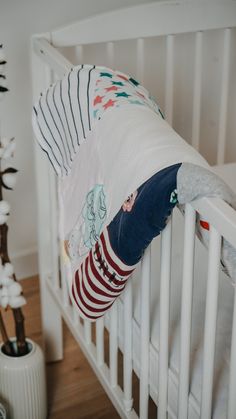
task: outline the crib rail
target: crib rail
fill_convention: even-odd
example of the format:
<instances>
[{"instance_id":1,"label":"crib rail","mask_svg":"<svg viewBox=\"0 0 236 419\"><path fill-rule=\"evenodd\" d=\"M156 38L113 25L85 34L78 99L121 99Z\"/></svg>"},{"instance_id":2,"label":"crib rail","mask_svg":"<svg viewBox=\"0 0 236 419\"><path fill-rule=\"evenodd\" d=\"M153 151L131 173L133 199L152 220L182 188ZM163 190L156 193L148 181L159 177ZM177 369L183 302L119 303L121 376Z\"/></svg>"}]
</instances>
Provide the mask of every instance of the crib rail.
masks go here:
<instances>
[{"instance_id":1,"label":"crib rail","mask_svg":"<svg viewBox=\"0 0 236 419\"><path fill-rule=\"evenodd\" d=\"M211 222L215 229L227 240L232 244L232 246L236 247L236 237L235 233L236 213L231 207L221 200L216 198L205 198L200 200L196 200L192 205L193 208L206 219L210 218L209 217L209 210L211 215Z\"/></svg>"},{"instance_id":2,"label":"crib rail","mask_svg":"<svg viewBox=\"0 0 236 419\"><path fill-rule=\"evenodd\" d=\"M144 38L172 34L187 33L219 28L231 27L235 27L235 21L236 7L234 1L226 0L228 1L207 1L202 4L192 1L171 1L145 4L97 15L80 21L62 28L52 31L52 41L55 46L64 46L83 45L102 42ZM211 12L214 5L214 13ZM122 30L120 23L122 21Z\"/></svg>"}]
</instances>

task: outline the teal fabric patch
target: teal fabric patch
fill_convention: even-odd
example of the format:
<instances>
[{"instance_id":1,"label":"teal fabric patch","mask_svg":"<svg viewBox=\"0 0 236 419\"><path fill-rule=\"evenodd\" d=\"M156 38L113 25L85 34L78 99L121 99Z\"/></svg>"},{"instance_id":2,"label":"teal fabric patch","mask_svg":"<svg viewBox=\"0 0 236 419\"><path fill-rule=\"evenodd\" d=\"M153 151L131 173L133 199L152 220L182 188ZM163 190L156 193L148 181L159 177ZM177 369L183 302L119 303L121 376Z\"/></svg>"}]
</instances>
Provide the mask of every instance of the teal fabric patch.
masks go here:
<instances>
[{"instance_id":1,"label":"teal fabric patch","mask_svg":"<svg viewBox=\"0 0 236 419\"><path fill-rule=\"evenodd\" d=\"M107 212L106 205L105 195L103 185L96 184L92 190L87 194L86 201L84 205L82 213L84 221L84 230L83 241L85 246L90 249L94 246L98 239L102 231L103 226L106 219Z\"/></svg>"},{"instance_id":2,"label":"teal fabric patch","mask_svg":"<svg viewBox=\"0 0 236 419\"><path fill-rule=\"evenodd\" d=\"M175 204L179 201L178 200L177 189L176 189L171 193L170 198L170 203Z\"/></svg>"}]
</instances>

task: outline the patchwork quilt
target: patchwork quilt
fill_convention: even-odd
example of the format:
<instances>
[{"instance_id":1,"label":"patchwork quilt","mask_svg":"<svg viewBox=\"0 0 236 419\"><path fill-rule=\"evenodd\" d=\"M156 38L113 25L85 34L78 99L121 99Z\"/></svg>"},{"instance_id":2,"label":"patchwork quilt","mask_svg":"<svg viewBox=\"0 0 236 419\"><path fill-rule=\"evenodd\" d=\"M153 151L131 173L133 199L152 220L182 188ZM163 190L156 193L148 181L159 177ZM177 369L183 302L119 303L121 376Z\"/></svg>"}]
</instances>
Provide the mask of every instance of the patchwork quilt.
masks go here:
<instances>
[{"instance_id":1,"label":"patchwork quilt","mask_svg":"<svg viewBox=\"0 0 236 419\"><path fill-rule=\"evenodd\" d=\"M145 88L132 77L121 72L102 67L87 65L80 65L72 69L63 79L58 81L43 92L33 109L33 126L38 143L47 156L58 177L60 205L60 228L68 273L68 284L71 297L81 316L92 321L104 315L125 287L127 280L141 259L145 250L152 240L164 229L173 209L176 204L183 204L204 196L218 196L236 208L235 196L224 182L213 174L207 162L172 129L164 119L163 113ZM208 231L209 227L206 220L199 220L198 228ZM231 256L227 259L231 267L234 262L235 251L229 246Z\"/></svg>"}]
</instances>

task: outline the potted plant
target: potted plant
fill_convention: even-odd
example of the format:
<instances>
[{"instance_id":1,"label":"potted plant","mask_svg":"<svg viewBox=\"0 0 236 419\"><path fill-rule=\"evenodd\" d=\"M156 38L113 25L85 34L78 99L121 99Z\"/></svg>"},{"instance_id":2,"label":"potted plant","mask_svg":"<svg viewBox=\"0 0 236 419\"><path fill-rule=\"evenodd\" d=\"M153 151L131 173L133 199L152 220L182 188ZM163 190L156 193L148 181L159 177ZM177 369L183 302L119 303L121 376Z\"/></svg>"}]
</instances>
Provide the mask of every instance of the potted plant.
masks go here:
<instances>
[{"instance_id":1,"label":"potted plant","mask_svg":"<svg viewBox=\"0 0 236 419\"><path fill-rule=\"evenodd\" d=\"M16 176L17 170L8 166L7 162L13 155L15 148L15 139L3 138L0 132L0 330L2 341L0 348L0 400L6 407L7 411L12 418L17 419L46 419L46 388L44 358L41 348L34 342L25 336L24 317L22 311L22 306L27 303L22 292L22 286L17 280L15 275L13 266L8 255L8 245L7 241L8 233L8 227L7 222L10 210L10 206L3 196L3 189L12 190L16 182ZM6 77L4 73L6 62L2 45L0 45L0 99L2 99L8 91L6 84ZM15 336L9 338L1 311L11 309L12 311L15 328Z\"/></svg>"}]
</instances>

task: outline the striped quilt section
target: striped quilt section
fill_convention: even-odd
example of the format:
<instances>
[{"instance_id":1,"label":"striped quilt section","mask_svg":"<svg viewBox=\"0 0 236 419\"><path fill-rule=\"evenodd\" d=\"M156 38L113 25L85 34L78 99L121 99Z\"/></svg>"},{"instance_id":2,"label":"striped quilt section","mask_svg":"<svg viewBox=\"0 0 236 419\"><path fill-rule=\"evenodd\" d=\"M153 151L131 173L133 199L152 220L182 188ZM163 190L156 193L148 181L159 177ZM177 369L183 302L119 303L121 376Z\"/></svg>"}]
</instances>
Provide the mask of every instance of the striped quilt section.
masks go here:
<instances>
[{"instance_id":1,"label":"striped quilt section","mask_svg":"<svg viewBox=\"0 0 236 419\"><path fill-rule=\"evenodd\" d=\"M72 296L81 316L81 317L89 319L93 321L104 315L124 289L129 278L136 266L129 266L123 263L115 254L111 246L108 232L106 228L94 247L90 251L86 258L74 275L72 286Z\"/></svg>"}]
</instances>

